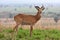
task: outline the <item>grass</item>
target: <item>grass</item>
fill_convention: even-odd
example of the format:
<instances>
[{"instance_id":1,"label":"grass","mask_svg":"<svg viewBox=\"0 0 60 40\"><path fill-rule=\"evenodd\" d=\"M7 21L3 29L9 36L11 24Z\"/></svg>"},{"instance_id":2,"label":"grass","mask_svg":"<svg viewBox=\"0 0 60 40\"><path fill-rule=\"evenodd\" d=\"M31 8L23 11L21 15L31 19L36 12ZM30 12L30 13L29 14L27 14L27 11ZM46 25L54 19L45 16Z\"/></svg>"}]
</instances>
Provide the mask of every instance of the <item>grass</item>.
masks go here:
<instances>
[{"instance_id":1,"label":"grass","mask_svg":"<svg viewBox=\"0 0 60 40\"><path fill-rule=\"evenodd\" d=\"M6 29L1 32L0 33L0 40L60 40L60 30L33 30L32 37L29 36L29 30L19 29L18 32L14 32L10 29Z\"/></svg>"}]
</instances>

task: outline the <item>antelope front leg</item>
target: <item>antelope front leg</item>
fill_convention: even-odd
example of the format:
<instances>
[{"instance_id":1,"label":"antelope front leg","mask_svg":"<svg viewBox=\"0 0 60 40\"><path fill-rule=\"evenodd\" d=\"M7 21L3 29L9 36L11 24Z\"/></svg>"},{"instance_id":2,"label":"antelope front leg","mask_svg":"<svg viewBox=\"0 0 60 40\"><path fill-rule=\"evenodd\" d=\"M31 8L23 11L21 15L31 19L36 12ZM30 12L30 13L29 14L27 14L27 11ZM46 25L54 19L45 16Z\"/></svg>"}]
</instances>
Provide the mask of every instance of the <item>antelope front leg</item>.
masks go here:
<instances>
[{"instance_id":1,"label":"antelope front leg","mask_svg":"<svg viewBox=\"0 0 60 40\"><path fill-rule=\"evenodd\" d=\"M33 28L32 24L30 27L30 36L31 38Z\"/></svg>"}]
</instances>

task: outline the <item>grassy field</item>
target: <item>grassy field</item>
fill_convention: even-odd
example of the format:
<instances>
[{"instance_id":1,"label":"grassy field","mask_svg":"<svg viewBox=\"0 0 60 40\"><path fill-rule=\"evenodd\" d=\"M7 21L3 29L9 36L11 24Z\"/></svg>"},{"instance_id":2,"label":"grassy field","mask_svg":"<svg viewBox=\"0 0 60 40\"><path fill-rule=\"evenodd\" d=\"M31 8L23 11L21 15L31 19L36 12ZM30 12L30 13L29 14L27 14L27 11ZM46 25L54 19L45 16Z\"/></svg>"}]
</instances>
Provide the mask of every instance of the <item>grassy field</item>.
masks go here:
<instances>
[{"instance_id":1,"label":"grassy field","mask_svg":"<svg viewBox=\"0 0 60 40\"><path fill-rule=\"evenodd\" d=\"M0 30L0 40L60 40L60 30L37 30L39 29L33 30L32 37L29 36L29 30L19 29L18 32L14 32L10 29L3 29L5 30Z\"/></svg>"}]
</instances>

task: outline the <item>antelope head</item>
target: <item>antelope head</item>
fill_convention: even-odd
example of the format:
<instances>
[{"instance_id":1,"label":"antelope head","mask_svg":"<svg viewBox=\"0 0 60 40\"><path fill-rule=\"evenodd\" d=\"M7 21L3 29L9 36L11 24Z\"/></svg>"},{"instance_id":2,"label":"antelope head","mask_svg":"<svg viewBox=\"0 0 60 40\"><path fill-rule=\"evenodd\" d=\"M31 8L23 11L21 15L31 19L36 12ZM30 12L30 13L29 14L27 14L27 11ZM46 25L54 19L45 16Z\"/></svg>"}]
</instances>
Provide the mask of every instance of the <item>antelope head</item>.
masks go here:
<instances>
[{"instance_id":1,"label":"antelope head","mask_svg":"<svg viewBox=\"0 0 60 40\"><path fill-rule=\"evenodd\" d=\"M34 7L39 11L37 12L41 12L46 8L42 5L41 7L37 6Z\"/></svg>"},{"instance_id":2,"label":"antelope head","mask_svg":"<svg viewBox=\"0 0 60 40\"><path fill-rule=\"evenodd\" d=\"M43 5L41 7L37 6L34 7L38 10L36 11L38 11L35 17L36 17L37 21L38 20L41 18L41 14L44 9L45 9Z\"/></svg>"}]
</instances>

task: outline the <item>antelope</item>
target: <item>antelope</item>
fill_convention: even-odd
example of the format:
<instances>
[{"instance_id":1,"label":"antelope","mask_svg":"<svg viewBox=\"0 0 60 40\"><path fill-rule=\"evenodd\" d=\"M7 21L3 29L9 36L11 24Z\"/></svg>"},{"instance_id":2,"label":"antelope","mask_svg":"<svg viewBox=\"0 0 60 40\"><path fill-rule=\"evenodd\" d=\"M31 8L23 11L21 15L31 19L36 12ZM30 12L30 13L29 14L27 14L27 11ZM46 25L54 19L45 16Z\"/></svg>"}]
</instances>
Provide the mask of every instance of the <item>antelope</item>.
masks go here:
<instances>
[{"instance_id":1,"label":"antelope","mask_svg":"<svg viewBox=\"0 0 60 40\"><path fill-rule=\"evenodd\" d=\"M15 30L17 31L18 25L22 24L21 25L24 23L31 25L30 26L30 37L32 35L33 25L41 18L41 14L44 9L45 9L43 5L41 7L37 6L34 7L38 10L36 11L38 11L36 15L31 15L19 14L15 16L14 15L14 19L16 23L16 26L12 29Z\"/></svg>"}]
</instances>

